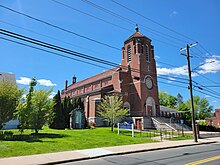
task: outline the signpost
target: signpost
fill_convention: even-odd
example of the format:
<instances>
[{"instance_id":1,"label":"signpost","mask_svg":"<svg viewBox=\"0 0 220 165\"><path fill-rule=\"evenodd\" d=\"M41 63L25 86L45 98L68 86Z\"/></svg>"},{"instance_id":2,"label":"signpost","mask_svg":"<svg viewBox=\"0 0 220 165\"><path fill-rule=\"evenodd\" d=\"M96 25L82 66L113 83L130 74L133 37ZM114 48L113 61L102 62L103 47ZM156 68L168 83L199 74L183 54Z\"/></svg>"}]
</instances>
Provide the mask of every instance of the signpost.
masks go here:
<instances>
[{"instance_id":1,"label":"signpost","mask_svg":"<svg viewBox=\"0 0 220 165\"><path fill-rule=\"evenodd\" d=\"M120 129L127 130L132 132L132 137L134 137L134 124L132 123L130 124L126 122L127 123L118 123L118 134L120 134Z\"/></svg>"}]
</instances>

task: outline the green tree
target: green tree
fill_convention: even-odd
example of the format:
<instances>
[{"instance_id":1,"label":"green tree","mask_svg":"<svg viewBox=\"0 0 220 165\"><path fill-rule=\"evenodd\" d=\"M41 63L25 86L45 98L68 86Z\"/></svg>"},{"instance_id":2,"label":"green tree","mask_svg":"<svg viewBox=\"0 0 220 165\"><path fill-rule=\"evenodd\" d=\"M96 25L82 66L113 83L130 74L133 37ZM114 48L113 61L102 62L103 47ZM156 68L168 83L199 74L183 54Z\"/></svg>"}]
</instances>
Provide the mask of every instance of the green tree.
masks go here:
<instances>
[{"instance_id":1,"label":"green tree","mask_svg":"<svg viewBox=\"0 0 220 165\"><path fill-rule=\"evenodd\" d=\"M178 106L183 103L183 98L181 94L179 92L177 95L177 104Z\"/></svg>"},{"instance_id":2,"label":"green tree","mask_svg":"<svg viewBox=\"0 0 220 165\"><path fill-rule=\"evenodd\" d=\"M13 118L13 114L20 99L24 91L23 89L19 89L18 86L6 79L0 82L0 130L3 126L3 124L7 122Z\"/></svg>"},{"instance_id":3,"label":"green tree","mask_svg":"<svg viewBox=\"0 0 220 165\"><path fill-rule=\"evenodd\" d=\"M53 110L54 105L54 101L49 98L50 95L52 91L52 89L48 90L40 89L36 90L38 91L34 91L32 99L32 110L29 117L29 127L32 129L34 129L36 134L38 134L38 132L41 128L42 130L43 125L47 124L51 122L53 117L54 117Z\"/></svg>"},{"instance_id":4,"label":"green tree","mask_svg":"<svg viewBox=\"0 0 220 165\"><path fill-rule=\"evenodd\" d=\"M54 103L49 97L52 91L52 89L49 90L39 89L35 92L34 87L36 86L37 82L35 78L32 78L31 82L30 83L29 91L24 102L20 102L18 106L17 105L17 110L16 114L20 122L20 132L22 133L25 129L30 128L34 130L35 130L36 135L38 133L39 129L41 129L44 124L50 123L53 117L53 109Z\"/></svg>"},{"instance_id":5,"label":"green tree","mask_svg":"<svg viewBox=\"0 0 220 165\"><path fill-rule=\"evenodd\" d=\"M32 98L34 90L35 85L36 87L37 82L35 78L36 77L33 77L29 84L30 85L28 93L26 96L26 100L24 102L20 102L17 107L16 110L15 114L19 120L20 124L20 128L19 129L21 133L25 130L24 129L28 128L30 123L28 122L30 122L29 117L30 119L30 115L33 110L32 102Z\"/></svg>"},{"instance_id":6,"label":"green tree","mask_svg":"<svg viewBox=\"0 0 220 165\"><path fill-rule=\"evenodd\" d=\"M211 117L212 116L213 106L210 106L208 100L206 98L202 98L202 99L198 96L194 96L193 99L194 102L195 116L197 120L203 120L207 117ZM188 100L187 99L186 104L189 108L191 107L190 100Z\"/></svg>"},{"instance_id":7,"label":"green tree","mask_svg":"<svg viewBox=\"0 0 220 165\"><path fill-rule=\"evenodd\" d=\"M179 104L177 108L177 110L182 111L183 115L184 118L187 124L191 125L192 121L191 113L190 108L186 103L183 102Z\"/></svg>"},{"instance_id":8,"label":"green tree","mask_svg":"<svg viewBox=\"0 0 220 165\"><path fill-rule=\"evenodd\" d=\"M78 108L84 109L84 103L82 98L78 97L72 98L72 99L68 97L65 97L62 103L64 117L65 119L65 126L66 128L70 128L70 112L75 109Z\"/></svg>"},{"instance_id":9,"label":"green tree","mask_svg":"<svg viewBox=\"0 0 220 165\"><path fill-rule=\"evenodd\" d=\"M70 113L73 109L73 106L72 101L69 97L65 97L62 103L63 111L65 122L65 128L70 128Z\"/></svg>"},{"instance_id":10,"label":"green tree","mask_svg":"<svg viewBox=\"0 0 220 165\"><path fill-rule=\"evenodd\" d=\"M65 129L65 121L64 114L61 102L60 91L58 90L57 94L53 97L54 105L53 109L54 115L54 117L50 126L48 127L55 129Z\"/></svg>"},{"instance_id":11,"label":"green tree","mask_svg":"<svg viewBox=\"0 0 220 165\"><path fill-rule=\"evenodd\" d=\"M212 116L213 106L210 106L208 100L206 98L202 98L201 100L200 98L199 110L199 114L198 118L201 120L203 120L207 117L211 117Z\"/></svg>"},{"instance_id":12,"label":"green tree","mask_svg":"<svg viewBox=\"0 0 220 165\"><path fill-rule=\"evenodd\" d=\"M163 105L167 107L174 108L176 107L177 103L177 98L176 97L171 95L166 92L166 91L163 90L159 92L159 99L160 105Z\"/></svg>"},{"instance_id":13,"label":"green tree","mask_svg":"<svg viewBox=\"0 0 220 165\"><path fill-rule=\"evenodd\" d=\"M111 123L111 131L113 131L114 127L115 124L120 121L120 119L124 118L124 117L128 116L128 109L122 108L123 102L121 97L117 95L109 96L106 95L102 101L98 106L98 114L102 117L107 121Z\"/></svg>"},{"instance_id":14,"label":"green tree","mask_svg":"<svg viewBox=\"0 0 220 165\"><path fill-rule=\"evenodd\" d=\"M196 120L203 120L207 117L211 117L212 116L213 106L210 106L207 99L206 98L202 98L202 99L198 96L194 96L193 99L194 103L195 117ZM188 124L190 124L192 123L192 119L191 102L189 98L184 104L184 102L180 104L177 108L177 110L185 112L184 113L184 117L188 122Z\"/></svg>"}]
</instances>

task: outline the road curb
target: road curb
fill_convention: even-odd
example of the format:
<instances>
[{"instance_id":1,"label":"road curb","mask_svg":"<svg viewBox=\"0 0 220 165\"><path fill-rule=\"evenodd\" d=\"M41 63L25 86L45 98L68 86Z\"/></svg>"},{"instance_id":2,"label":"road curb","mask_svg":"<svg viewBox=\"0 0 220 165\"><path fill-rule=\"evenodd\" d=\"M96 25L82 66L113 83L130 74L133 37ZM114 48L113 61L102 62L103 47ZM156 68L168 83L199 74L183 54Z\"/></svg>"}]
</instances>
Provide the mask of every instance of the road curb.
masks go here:
<instances>
[{"instance_id":1,"label":"road curb","mask_svg":"<svg viewBox=\"0 0 220 165\"><path fill-rule=\"evenodd\" d=\"M142 152L151 151L162 150L166 149L177 148L191 146L201 145L217 143L217 141L213 141L209 142L204 142L191 144L187 144L175 146L161 147L148 149L144 149L132 151L127 151L115 153L113 153L97 156L93 156L91 157L89 156L81 158L71 159L59 161L57 161L46 163L40 164L43 165L51 165L64 163L80 161L85 160L95 159L105 157L118 155L122 155L134 153L138 153Z\"/></svg>"}]
</instances>

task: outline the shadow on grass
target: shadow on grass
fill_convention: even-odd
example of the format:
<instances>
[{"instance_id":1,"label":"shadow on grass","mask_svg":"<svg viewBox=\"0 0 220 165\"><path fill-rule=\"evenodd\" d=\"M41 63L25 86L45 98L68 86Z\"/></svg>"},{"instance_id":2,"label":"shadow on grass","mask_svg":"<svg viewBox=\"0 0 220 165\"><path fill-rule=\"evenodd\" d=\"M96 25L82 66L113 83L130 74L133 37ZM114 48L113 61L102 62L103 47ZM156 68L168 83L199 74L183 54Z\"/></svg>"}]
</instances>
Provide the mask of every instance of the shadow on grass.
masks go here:
<instances>
[{"instance_id":1,"label":"shadow on grass","mask_svg":"<svg viewBox=\"0 0 220 165\"><path fill-rule=\"evenodd\" d=\"M14 134L16 135L10 134L4 134L0 135L0 140L5 141L17 141L34 142L43 142L42 138L52 138L50 139L57 138L61 138L68 137L68 135L61 134L47 133L40 133L36 134Z\"/></svg>"}]
</instances>

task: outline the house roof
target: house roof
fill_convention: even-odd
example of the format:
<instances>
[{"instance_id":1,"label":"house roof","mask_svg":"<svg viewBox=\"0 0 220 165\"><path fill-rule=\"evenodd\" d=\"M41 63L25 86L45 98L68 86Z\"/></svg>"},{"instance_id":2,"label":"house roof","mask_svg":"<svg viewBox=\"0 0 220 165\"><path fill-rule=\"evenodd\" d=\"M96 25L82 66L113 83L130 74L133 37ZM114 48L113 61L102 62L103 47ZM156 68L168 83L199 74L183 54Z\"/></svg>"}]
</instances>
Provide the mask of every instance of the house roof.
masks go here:
<instances>
[{"instance_id":1,"label":"house roof","mask_svg":"<svg viewBox=\"0 0 220 165\"><path fill-rule=\"evenodd\" d=\"M160 110L164 112L175 113L182 113L180 111L170 108L160 105Z\"/></svg>"}]
</instances>

